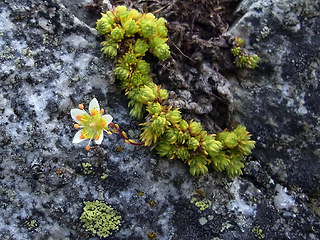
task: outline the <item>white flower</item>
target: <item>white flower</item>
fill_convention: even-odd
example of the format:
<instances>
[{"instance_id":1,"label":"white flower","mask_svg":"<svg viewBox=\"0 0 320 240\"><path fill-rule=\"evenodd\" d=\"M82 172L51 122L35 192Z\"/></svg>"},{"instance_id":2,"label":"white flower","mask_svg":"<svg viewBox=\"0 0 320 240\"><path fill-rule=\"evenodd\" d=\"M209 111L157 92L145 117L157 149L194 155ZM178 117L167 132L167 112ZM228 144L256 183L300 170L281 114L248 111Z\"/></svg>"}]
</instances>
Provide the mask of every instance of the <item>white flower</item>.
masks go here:
<instances>
[{"instance_id":1,"label":"white flower","mask_svg":"<svg viewBox=\"0 0 320 240\"><path fill-rule=\"evenodd\" d=\"M104 112L103 108L100 110L99 104L96 98L93 98L89 104L89 114L85 111L83 105L79 103L79 109L71 109L71 115L74 120L77 124L74 124L75 128L81 128L75 135L73 139L73 143L80 143L86 139L90 139L89 144L86 148L88 150L90 149L90 145L92 138L96 144L101 144L103 137L103 131L105 131L109 134L112 134L108 130L108 126L113 120L112 116L108 114L102 115Z\"/></svg>"}]
</instances>

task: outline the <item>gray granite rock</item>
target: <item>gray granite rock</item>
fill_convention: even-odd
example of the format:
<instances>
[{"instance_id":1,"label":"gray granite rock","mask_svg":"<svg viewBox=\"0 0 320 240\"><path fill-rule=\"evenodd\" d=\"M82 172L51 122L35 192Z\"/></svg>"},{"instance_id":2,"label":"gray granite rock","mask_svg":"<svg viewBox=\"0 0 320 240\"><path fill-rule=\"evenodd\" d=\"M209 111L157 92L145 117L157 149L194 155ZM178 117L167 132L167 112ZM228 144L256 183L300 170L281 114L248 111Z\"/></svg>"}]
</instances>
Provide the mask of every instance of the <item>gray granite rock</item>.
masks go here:
<instances>
[{"instance_id":1,"label":"gray granite rock","mask_svg":"<svg viewBox=\"0 0 320 240\"><path fill-rule=\"evenodd\" d=\"M319 239L319 218L308 208L306 194L286 188L287 183L273 178L273 173L266 170L265 161L248 161L244 176L233 180L217 173L195 178L190 177L186 166L180 161L170 161L160 158L147 148L140 148L127 145L116 135L106 137L100 146L94 146L91 152L84 150L85 144L73 145L71 141L75 132L69 110L82 101L86 107L94 96L120 126L134 137L139 133L138 123L130 118L126 99L113 79L112 64L101 57L99 41L96 31L90 27L93 21L86 22L89 17L80 15L76 8L88 3L79 1L77 7L68 1L46 0L2 0L0 7L0 60L1 64L0 107L0 239L8 240L45 239L99 239L89 232L85 232L79 219L85 201L100 200L112 205L122 216L122 226L107 239L148 239L148 232L157 232L157 240L208 239L256 239L262 237L266 239ZM229 92L230 84L222 79L219 90L230 99L234 98L236 110L253 109L252 97L256 90L249 94L243 94L256 84L263 83L263 68L273 69L273 63L264 60L260 70L248 73L239 86L231 80L235 93ZM260 146L274 136L266 131L261 123L262 135L257 121L253 112L248 115L237 115L239 120L246 123L260 144L255 154L262 152L267 156L269 149ZM205 88L211 68L202 63L203 74L198 88ZM80 163L89 163L93 166L89 174L82 169ZM256 83L248 78L253 73L260 81ZM181 92L181 97L188 101L189 92ZM255 98L263 104L264 98L260 95Z\"/></svg>"},{"instance_id":2,"label":"gray granite rock","mask_svg":"<svg viewBox=\"0 0 320 240\"><path fill-rule=\"evenodd\" d=\"M300 189L312 196L319 196L320 192L320 143L320 110L319 106L320 46L319 24L320 20L320 1L307 1L303 0L287 1L269 0L265 1L243 1L235 12L239 17L238 21L231 27L228 33L245 39L247 48L258 54L261 59L260 67L253 71L243 70L238 70L236 78L230 78L234 99L235 117L237 121L245 123L257 139L257 147L254 154L261 162L271 175L291 188L296 190Z\"/></svg>"}]
</instances>

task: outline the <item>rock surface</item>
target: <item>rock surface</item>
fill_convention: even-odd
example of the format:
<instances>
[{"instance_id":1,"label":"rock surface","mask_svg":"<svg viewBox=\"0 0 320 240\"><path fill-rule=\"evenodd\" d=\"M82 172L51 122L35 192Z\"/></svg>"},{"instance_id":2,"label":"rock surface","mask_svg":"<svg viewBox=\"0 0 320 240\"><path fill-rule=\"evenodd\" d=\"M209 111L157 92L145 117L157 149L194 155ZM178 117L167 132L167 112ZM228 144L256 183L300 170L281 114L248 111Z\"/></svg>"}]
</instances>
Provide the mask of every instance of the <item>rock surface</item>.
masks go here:
<instances>
[{"instance_id":1,"label":"rock surface","mask_svg":"<svg viewBox=\"0 0 320 240\"><path fill-rule=\"evenodd\" d=\"M88 1L68 1L48 0L3 0L0 6L0 80L0 145L0 238L6 240L17 239L99 239L89 232L85 232L79 219L85 201L101 200L115 208L122 215L122 226L109 239L148 239L148 233L155 232L158 239L200 239L320 239L320 225L319 216L315 214L318 202L311 209L309 193L319 194L319 182L319 109L316 104L319 99L317 94L319 77L319 1L243 1L236 12L240 17L229 33L248 39L247 46L262 58L262 63L256 71L237 70L237 76L227 75L228 82L207 60L194 66L194 74L189 74L189 79L179 72L173 73L181 87L177 92L172 85L173 100L181 103L190 117L204 117L208 120L207 127L229 125L210 118L220 116L223 109L234 112L234 121L242 122L250 129L258 143L252 158L246 165L245 175L232 180L216 173L196 178L191 177L186 166L181 162L161 159L148 149L125 145L117 135L108 136L99 147L87 152L82 144L74 146L71 142L75 132L69 111L82 101L86 107L94 96L120 126L134 137L139 135L138 123L130 118L126 100L113 79L112 64L101 57L97 32L92 28L94 21L89 15L81 14ZM217 101L217 94L226 104L214 113L212 107ZM90 163L92 167L88 173L79 163ZM219 82L213 83L209 75L215 75ZM212 84L220 89L213 92ZM210 45L210 39L201 39ZM201 91L204 95L194 98ZM224 120L231 118L223 115ZM192 98L196 104L190 104Z\"/></svg>"},{"instance_id":2,"label":"rock surface","mask_svg":"<svg viewBox=\"0 0 320 240\"><path fill-rule=\"evenodd\" d=\"M242 17L229 30L230 34L247 39L247 47L255 52L261 57L262 61L258 69L254 71L239 71L235 79L230 78L234 100L236 120L245 123L257 137L258 142L255 155L261 162L272 176L292 189L300 189L314 197L320 197L320 163L319 159L320 145L320 109L318 105L320 98L319 94L320 62L320 30L319 26L320 20L320 1L269 1L243 1L235 13Z\"/></svg>"}]
</instances>

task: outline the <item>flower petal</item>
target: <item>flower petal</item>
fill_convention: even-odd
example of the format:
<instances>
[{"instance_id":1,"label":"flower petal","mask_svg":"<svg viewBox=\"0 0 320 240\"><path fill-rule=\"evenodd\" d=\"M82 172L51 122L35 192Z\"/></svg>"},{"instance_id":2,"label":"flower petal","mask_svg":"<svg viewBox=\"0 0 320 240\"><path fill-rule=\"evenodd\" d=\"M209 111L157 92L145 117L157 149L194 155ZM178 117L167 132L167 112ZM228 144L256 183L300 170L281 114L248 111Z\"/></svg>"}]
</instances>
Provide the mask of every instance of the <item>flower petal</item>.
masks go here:
<instances>
[{"instance_id":1,"label":"flower petal","mask_svg":"<svg viewBox=\"0 0 320 240\"><path fill-rule=\"evenodd\" d=\"M103 132L102 130L99 136L99 139L97 140L95 140L96 145L97 144L101 144L103 139Z\"/></svg>"},{"instance_id":2,"label":"flower petal","mask_svg":"<svg viewBox=\"0 0 320 240\"><path fill-rule=\"evenodd\" d=\"M82 130L79 130L75 135L72 142L75 143L79 143L85 140L83 137L83 139L79 137L83 134L82 133L81 134Z\"/></svg>"},{"instance_id":3,"label":"flower petal","mask_svg":"<svg viewBox=\"0 0 320 240\"><path fill-rule=\"evenodd\" d=\"M103 115L102 118L106 120L107 124L106 123L107 126L112 122L113 118L111 115L107 114L105 115Z\"/></svg>"},{"instance_id":4,"label":"flower petal","mask_svg":"<svg viewBox=\"0 0 320 240\"><path fill-rule=\"evenodd\" d=\"M92 113L90 112L94 111L100 112L100 107L98 102L96 98L94 98L90 101L89 106L89 112Z\"/></svg>"},{"instance_id":5,"label":"flower petal","mask_svg":"<svg viewBox=\"0 0 320 240\"><path fill-rule=\"evenodd\" d=\"M80 123L80 122L77 118L77 116L88 115L88 113L86 111L78 109L71 109L70 113L72 117L75 122Z\"/></svg>"}]
</instances>

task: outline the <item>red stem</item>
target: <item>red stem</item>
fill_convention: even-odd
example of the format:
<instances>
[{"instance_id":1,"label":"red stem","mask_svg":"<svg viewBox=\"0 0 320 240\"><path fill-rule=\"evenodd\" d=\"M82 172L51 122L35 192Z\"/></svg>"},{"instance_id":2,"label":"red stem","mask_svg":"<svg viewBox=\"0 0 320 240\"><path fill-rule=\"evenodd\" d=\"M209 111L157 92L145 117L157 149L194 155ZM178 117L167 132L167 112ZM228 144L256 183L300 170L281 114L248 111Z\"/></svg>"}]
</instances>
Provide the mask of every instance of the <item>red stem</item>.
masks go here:
<instances>
[{"instance_id":1,"label":"red stem","mask_svg":"<svg viewBox=\"0 0 320 240\"><path fill-rule=\"evenodd\" d=\"M108 126L109 126L116 130L116 133L126 141L126 142L131 144L132 145L138 146L142 146L145 144L142 142L131 142L131 140L123 134L123 133L117 125L111 122Z\"/></svg>"}]
</instances>

